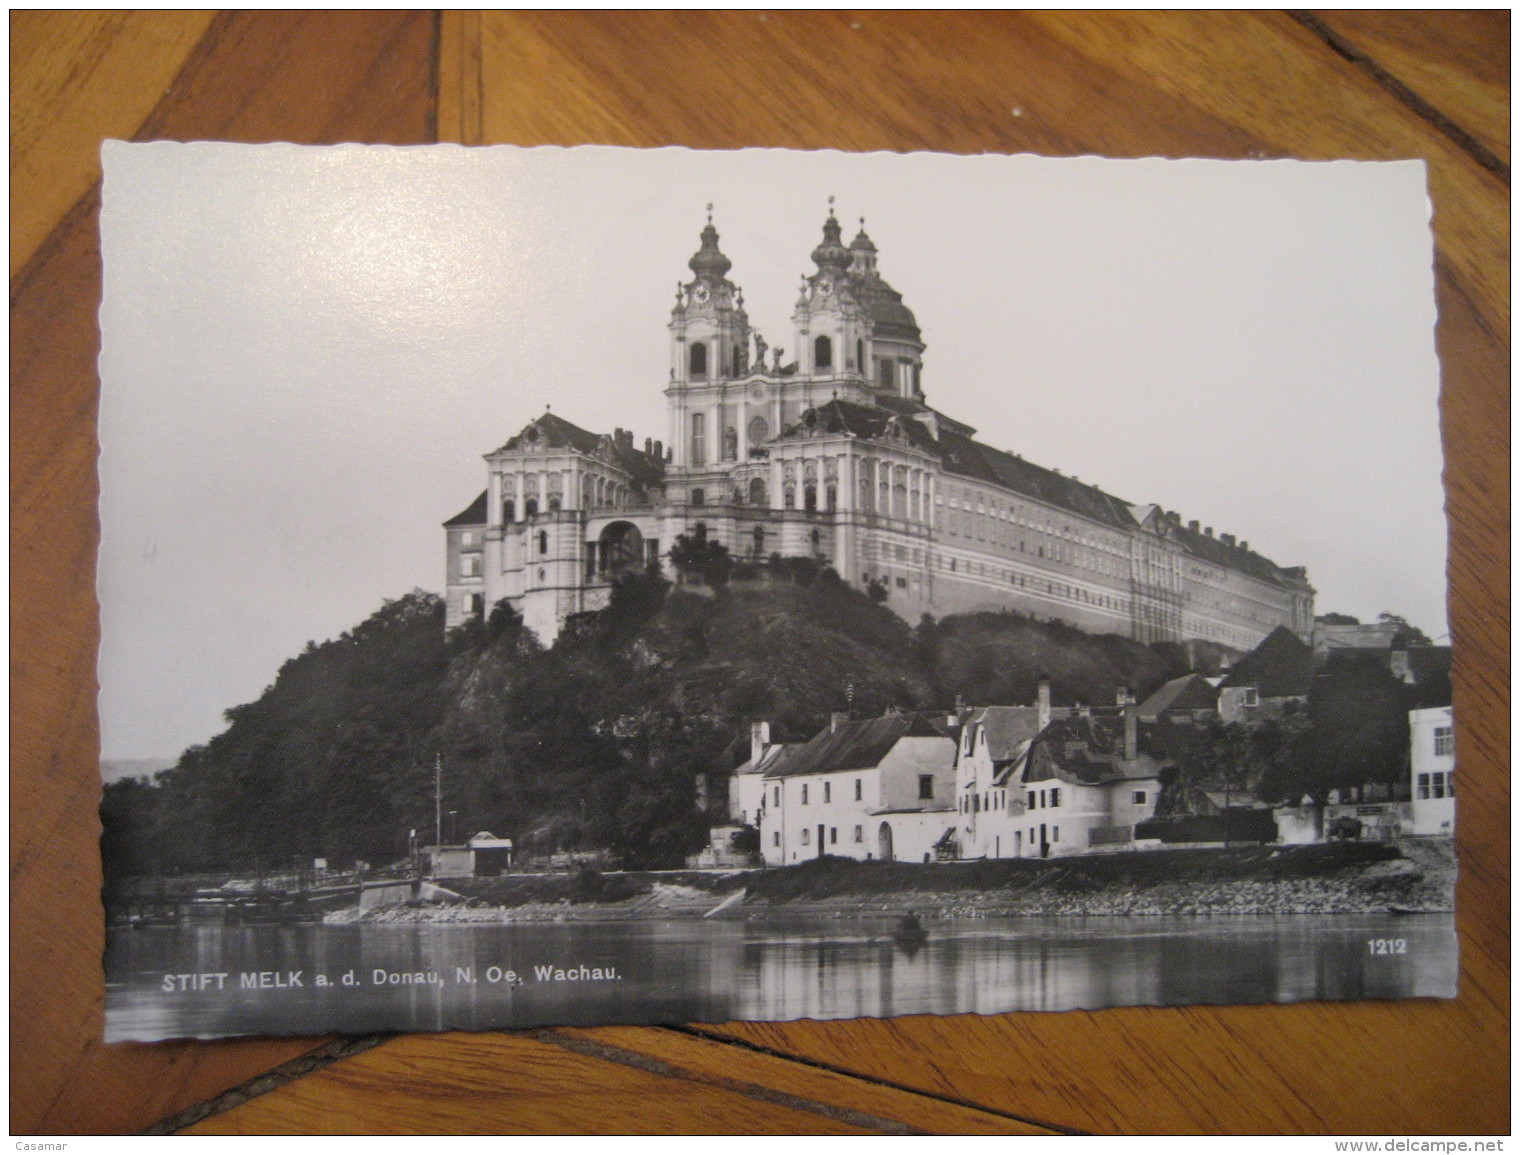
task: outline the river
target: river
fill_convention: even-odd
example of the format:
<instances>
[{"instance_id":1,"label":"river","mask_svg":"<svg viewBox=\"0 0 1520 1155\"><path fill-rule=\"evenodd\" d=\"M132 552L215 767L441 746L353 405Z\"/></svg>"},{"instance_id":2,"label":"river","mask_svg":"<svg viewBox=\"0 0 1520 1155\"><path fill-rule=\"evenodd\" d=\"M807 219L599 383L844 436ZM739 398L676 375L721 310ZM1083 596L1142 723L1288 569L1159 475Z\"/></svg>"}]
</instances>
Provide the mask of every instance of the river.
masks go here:
<instances>
[{"instance_id":1,"label":"river","mask_svg":"<svg viewBox=\"0 0 1520 1155\"><path fill-rule=\"evenodd\" d=\"M979 918L926 921L929 939L919 947L892 941L893 919L778 916L762 920L668 920L562 923L143 927L112 931L106 955L108 1042L182 1037L572 1025L1050 1011L1129 1005L1221 1004L1456 996L1457 950L1451 914L1192 917Z\"/></svg>"}]
</instances>

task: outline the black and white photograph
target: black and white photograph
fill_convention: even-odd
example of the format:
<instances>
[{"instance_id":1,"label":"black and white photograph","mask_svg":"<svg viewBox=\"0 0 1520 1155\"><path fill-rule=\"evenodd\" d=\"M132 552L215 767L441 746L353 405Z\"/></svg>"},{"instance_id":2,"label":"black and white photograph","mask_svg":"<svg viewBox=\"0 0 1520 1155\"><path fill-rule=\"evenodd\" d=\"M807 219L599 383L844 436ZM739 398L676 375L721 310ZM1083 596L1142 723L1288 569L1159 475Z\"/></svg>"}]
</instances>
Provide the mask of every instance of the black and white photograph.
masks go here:
<instances>
[{"instance_id":1,"label":"black and white photograph","mask_svg":"<svg viewBox=\"0 0 1520 1155\"><path fill-rule=\"evenodd\" d=\"M1453 725L1430 207L1422 162L1181 161L758 150L107 143L103 156L99 568L106 1040L1088 1010L1108 1007L1456 997Z\"/></svg>"}]
</instances>

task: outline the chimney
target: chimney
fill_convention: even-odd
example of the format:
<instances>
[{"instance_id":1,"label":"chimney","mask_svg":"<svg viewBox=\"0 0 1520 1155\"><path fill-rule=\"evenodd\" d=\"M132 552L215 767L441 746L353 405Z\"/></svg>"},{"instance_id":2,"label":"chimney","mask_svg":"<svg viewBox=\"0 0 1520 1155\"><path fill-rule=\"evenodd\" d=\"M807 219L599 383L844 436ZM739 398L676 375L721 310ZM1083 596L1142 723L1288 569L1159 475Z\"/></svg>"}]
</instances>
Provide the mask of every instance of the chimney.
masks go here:
<instances>
[{"instance_id":1,"label":"chimney","mask_svg":"<svg viewBox=\"0 0 1520 1155\"><path fill-rule=\"evenodd\" d=\"M1194 519L1189 521L1187 524L1187 528L1192 532L1197 533L1200 529L1200 524L1198 520Z\"/></svg>"},{"instance_id":2,"label":"chimney","mask_svg":"<svg viewBox=\"0 0 1520 1155\"><path fill-rule=\"evenodd\" d=\"M1037 727L1042 731L1049 725L1051 718L1051 689L1049 677L1042 675L1038 681L1037 700Z\"/></svg>"},{"instance_id":3,"label":"chimney","mask_svg":"<svg viewBox=\"0 0 1520 1155\"><path fill-rule=\"evenodd\" d=\"M848 712L836 712L831 712L830 719L830 725L829 729L832 734L850 721Z\"/></svg>"},{"instance_id":4,"label":"chimney","mask_svg":"<svg viewBox=\"0 0 1520 1155\"><path fill-rule=\"evenodd\" d=\"M646 456L651 455L653 443L651 439L646 437L644 443L644 452Z\"/></svg>"},{"instance_id":5,"label":"chimney","mask_svg":"<svg viewBox=\"0 0 1520 1155\"><path fill-rule=\"evenodd\" d=\"M1121 686L1117 692L1116 697L1116 705L1122 709L1132 702L1131 690L1126 686Z\"/></svg>"},{"instance_id":6,"label":"chimney","mask_svg":"<svg viewBox=\"0 0 1520 1155\"><path fill-rule=\"evenodd\" d=\"M1238 544L1242 550L1249 550L1249 541L1243 540Z\"/></svg>"},{"instance_id":7,"label":"chimney","mask_svg":"<svg viewBox=\"0 0 1520 1155\"><path fill-rule=\"evenodd\" d=\"M758 763L770 743L770 730L768 721L759 721L751 724L751 755L750 759L752 764Z\"/></svg>"},{"instance_id":8,"label":"chimney","mask_svg":"<svg viewBox=\"0 0 1520 1155\"><path fill-rule=\"evenodd\" d=\"M1237 543L1233 534L1221 534L1221 540L1228 546L1232 547Z\"/></svg>"},{"instance_id":9,"label":"chimney","mask_svg":"<svg viewBox=\"0 0 1520 1155\"><path fill-rule=\"evenodd\" d=\"M1212 538L1214 536L1214 532L1212 527L1205 527L1204 532L1205 536Z\"/></svg>"},{"instance_id":10,"label":"chimney","mask_svg":"<svg viewBox=\"0 0 1520 1155\"><path fill-rule=\"evenodd\" d=\"M1137 729L1137 708L1133 695L1127 686L1122 692L1122 701L1124 724L1124 754L1126 761L1133 762L1137 757L1138 750Z\"/></svg>"},{"instance_id":11,"label":"chimney","mask_svg":"<svg viewBox=\"0 0 1520 1155\"><path fill-rule=\"evenodd\" d=\"M662 459L664 455L663 444L660 439L653 440L653 456L657 459Z\"/></svg>"}]
</instances>

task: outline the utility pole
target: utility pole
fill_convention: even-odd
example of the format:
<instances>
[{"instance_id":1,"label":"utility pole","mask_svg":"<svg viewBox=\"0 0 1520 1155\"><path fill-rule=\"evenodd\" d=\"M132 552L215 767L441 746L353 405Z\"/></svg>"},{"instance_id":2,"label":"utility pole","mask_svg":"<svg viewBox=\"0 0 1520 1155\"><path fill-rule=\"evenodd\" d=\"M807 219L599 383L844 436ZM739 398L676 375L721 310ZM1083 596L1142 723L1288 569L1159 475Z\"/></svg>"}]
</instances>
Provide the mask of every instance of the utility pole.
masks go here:
<instances>
[{"instance_id":1,"label":"utility pole","mask_svg":"<svg viewBox=\"0 0 1520 1155\"><path fill-rule=\"evenodd\" d=\"M442 798L441 783L441 753L435 756L435 844L436 852L441 854L442 842L442 826L441 822L442 812L441 802Z\"/></svg>"}]
</instances>

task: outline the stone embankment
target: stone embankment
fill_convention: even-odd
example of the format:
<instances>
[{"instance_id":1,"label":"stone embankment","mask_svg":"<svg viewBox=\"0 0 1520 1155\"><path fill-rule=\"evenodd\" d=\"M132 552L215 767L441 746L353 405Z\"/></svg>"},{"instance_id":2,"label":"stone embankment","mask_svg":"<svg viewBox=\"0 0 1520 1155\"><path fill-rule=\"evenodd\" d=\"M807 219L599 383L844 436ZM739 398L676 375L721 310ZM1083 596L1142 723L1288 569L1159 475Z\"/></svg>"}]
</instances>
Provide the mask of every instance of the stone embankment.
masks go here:
<instances>
[{"instance_id":1,"label":"stone embankment","mask_svg":"<svg viewBox=\"0 0 1520 1155\"><path fill-rule=\"evenodd\" d=\"M987 864L903 865L874 870L867 864L829 860L694 885L657 881L643 883L638 893L612 901L488 901L478 897L461 902L427 902L329 915L328 923L495 923L710 917L719 919L762 920L802 914L834 918L917 914L936 917L1046 916L1272 915L1441 912L1453 910L1455 862L1450 841L1413 838L1395 846L1264 848L1246 851L1142 852L1126 861L1117 856Z\"/></svg>"}]
</instances>

